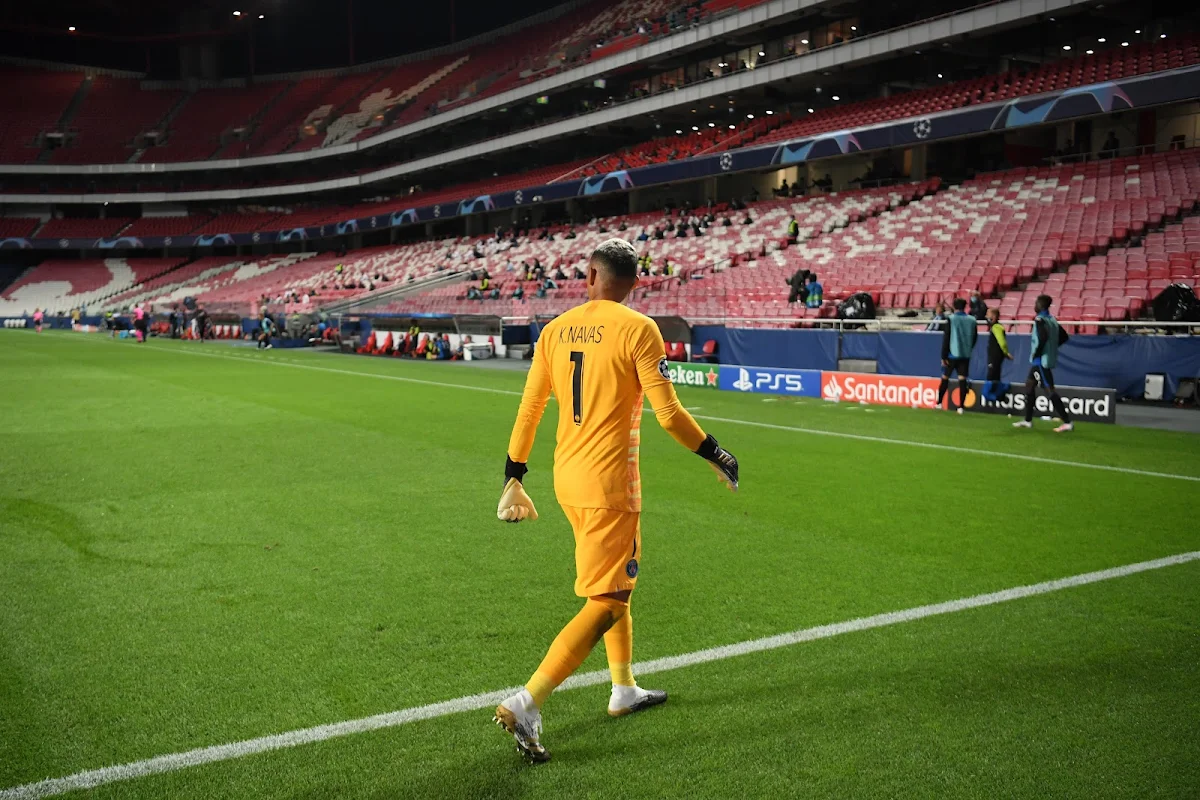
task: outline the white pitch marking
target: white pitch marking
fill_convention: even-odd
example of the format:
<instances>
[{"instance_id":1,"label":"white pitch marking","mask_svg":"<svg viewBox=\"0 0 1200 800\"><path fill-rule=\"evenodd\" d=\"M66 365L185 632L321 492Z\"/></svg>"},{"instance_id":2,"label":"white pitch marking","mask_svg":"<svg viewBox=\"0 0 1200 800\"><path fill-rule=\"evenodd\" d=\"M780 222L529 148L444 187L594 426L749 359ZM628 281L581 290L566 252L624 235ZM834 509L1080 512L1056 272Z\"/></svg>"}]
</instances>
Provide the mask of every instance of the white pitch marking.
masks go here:
<instances>
[{"instance_id":1,"label":"white pitch marking","mask_svg":"<svg viewBox=\"0 0 1200 800\"><path fill-rule=\"evenodd\" d=\"M972 456L993 456L1031 462L1193 482L1200 482L1200 476L1158 472L1133 468L1056 459L1001 451L981 450L957 446L783 425L696 414L696 419L775 430L887 444L901 445L968 454ZM438 387L475 391L519 397L522 392L478 386L448 383L379 373L354 371L306 364L291 364L265 358L258 363L361 377L378 378ZM144 345L136 348L138 352L152 351L167 353L180 353L236 361L241 360L225 354ZM54 341L68 341L54 336ZM830 407L829 403L821 407Z\"/></svg>"},{"instance_id":2,"label":"white pitch marking","mask_svg":"<svg viewBox=\"0 0 1200 800\"><path fill-rule=\"evenodd\" d=\"M145 760L79 772L72 775L0 790L0 800L29 800L252 755L454 714L493 707L521 687L508 688L368 717L155 757ZM834 623L648 661L634 665L638 675L646 675L786 647L791 645L1003 603L1200 560L1200 550L979 595ZM574 675L559 687L559 691L607 683L611 675L605 670Z\"/></svg>"}]
</instances>

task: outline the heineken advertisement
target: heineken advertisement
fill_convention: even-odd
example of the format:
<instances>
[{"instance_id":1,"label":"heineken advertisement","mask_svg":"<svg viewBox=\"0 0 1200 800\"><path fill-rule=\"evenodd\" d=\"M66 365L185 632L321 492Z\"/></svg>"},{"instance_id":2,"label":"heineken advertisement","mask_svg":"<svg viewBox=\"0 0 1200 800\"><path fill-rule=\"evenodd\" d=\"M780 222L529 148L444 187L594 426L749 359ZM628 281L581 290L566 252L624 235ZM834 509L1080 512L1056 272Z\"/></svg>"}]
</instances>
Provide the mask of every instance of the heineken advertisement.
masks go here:
<instances>
[{"instance_id":1,"label":"heineken advertisement","mask_svg":"<svg viewBox=\"0 0 1200 800\"><path fill-rule=\"evenodd\" d=\"M714 389L718 388L719 369L716 365L681 363L669 363L669 376L672 383L678 386L688 386Z\"/></svg>"}]
</instances>

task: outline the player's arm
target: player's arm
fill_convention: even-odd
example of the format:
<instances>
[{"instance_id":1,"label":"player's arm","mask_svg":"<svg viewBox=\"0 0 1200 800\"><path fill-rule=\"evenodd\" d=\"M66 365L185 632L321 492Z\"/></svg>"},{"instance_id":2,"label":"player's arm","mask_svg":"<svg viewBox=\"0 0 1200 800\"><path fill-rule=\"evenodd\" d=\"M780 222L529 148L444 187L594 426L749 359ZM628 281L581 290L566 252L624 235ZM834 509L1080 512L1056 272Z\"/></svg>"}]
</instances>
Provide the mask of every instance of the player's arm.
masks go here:
<instances>
[{"instance_id":1,"label":"player's arm","mask_svg":"<svg viewBox=\"0 0 1200 800\"><path fill-rule=\"evenodd\" d=\"M732 490L737 491L739 475L737 459L729 452L721 448L714 437L705 433L682 405L670 380L663 339L657 325L651 323L641 329L633 343L632 353L641 385L654 410L659 425L680 444L710 462L721 480Z\"/></svg>"},{"instance_id":2,"label":"player's arm","mask_svg":"<svg viewBox=\"0 0 1200 800\"><path fill-rule=\"evenodd\" d=\"M537 347L529 372L508 446L505 469L505 486L497 511L498 519L510 522L517 522L526 519L537 520L536 508L522 487L523 479L528 470L526 464L534 442L537 428L542 417L551 392L550 374L544 347Z\"/></svg>"},{"instance_id":3,"label":"player's arm","mask_svg":"<svg viewBox=\"0 0 1200 800\"><path fill-rule=\"evenodd\" d=\"M941 358L943 364L947 363L950 356L951 330L952 325L948 319L943 325L942 347Z\"/></svg>"},{"instance_id":4,"label":"player's arm","mask_svg":"<svg viewBox=\"0 0 1200 800\"><path fill-rule=\"evenodd\" d=\"M1042 319L1039 317L1035 319L1035 325L1038 335L1038 346L1032 354L1032 359L1035 364L1041 364L1040 359L1044 354L1048 333L1047 327Z\"/></svg>"}]
</instances>

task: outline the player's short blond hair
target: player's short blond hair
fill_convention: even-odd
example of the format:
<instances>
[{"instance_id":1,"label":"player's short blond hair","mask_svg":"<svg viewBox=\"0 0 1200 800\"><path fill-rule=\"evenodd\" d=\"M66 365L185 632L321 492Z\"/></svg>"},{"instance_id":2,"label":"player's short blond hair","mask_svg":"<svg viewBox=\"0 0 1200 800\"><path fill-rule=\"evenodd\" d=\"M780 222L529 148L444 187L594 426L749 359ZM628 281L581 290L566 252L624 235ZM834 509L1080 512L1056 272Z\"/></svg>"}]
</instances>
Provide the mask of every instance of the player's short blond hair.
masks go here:
<instances>
[{"instance_id":1,"label":"player's short blond hair","mask_svg":"<svg viewBox=\"0 0 1200 800\"><path fill-rule=\"evenodd\" d=\"M612 276L620 278L637 278L637 255L633 246L628 242L619 238L610 238L598 246L591 255L591 260L601 263Z\"/></svg>"}]
</instances>

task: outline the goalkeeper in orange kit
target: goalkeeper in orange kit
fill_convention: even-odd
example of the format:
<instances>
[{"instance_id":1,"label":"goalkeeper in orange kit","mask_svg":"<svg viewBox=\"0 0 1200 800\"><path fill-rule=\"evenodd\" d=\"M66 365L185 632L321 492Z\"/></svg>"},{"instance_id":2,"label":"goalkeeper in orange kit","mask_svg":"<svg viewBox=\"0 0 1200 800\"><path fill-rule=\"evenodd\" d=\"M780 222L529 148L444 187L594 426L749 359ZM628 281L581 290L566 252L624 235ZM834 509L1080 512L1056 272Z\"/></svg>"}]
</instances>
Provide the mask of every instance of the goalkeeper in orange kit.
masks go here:
<instances>
[{"instance_id":1,"label":"goalkeeper in orange kit","mask_svg":"<svg viewBox=\"0 0 1200 800\"><path fill-rule=\"evenodd\" d=\"M678 442L710 462L721 480L735 491L738 485L738 461L702 430L680 403L670 381L662 335L653 320L620 304L637 283L637 255L630 243L612 238L593 251L587 271L588 302L561 315L542 328L508 448L506 482L497 514L503 521L537 520L537 513L522 484L535 433L552 391L560 404L553 473L556 496L575 534L576 594L587 599L582 609L562 630L524 688L497 706L494 720L514 736L519 751L535 763L550 758L540 739L542 706L552 691L576 670L597 643L603 638L613 683L608 712L617 717L666 702L666 692L639 688L632 675L632 623L629 601L637 581L642 553L640 523L641 498L638 456L644 395L648 397L660 425Z\"/></svg>"}]
</instances>

